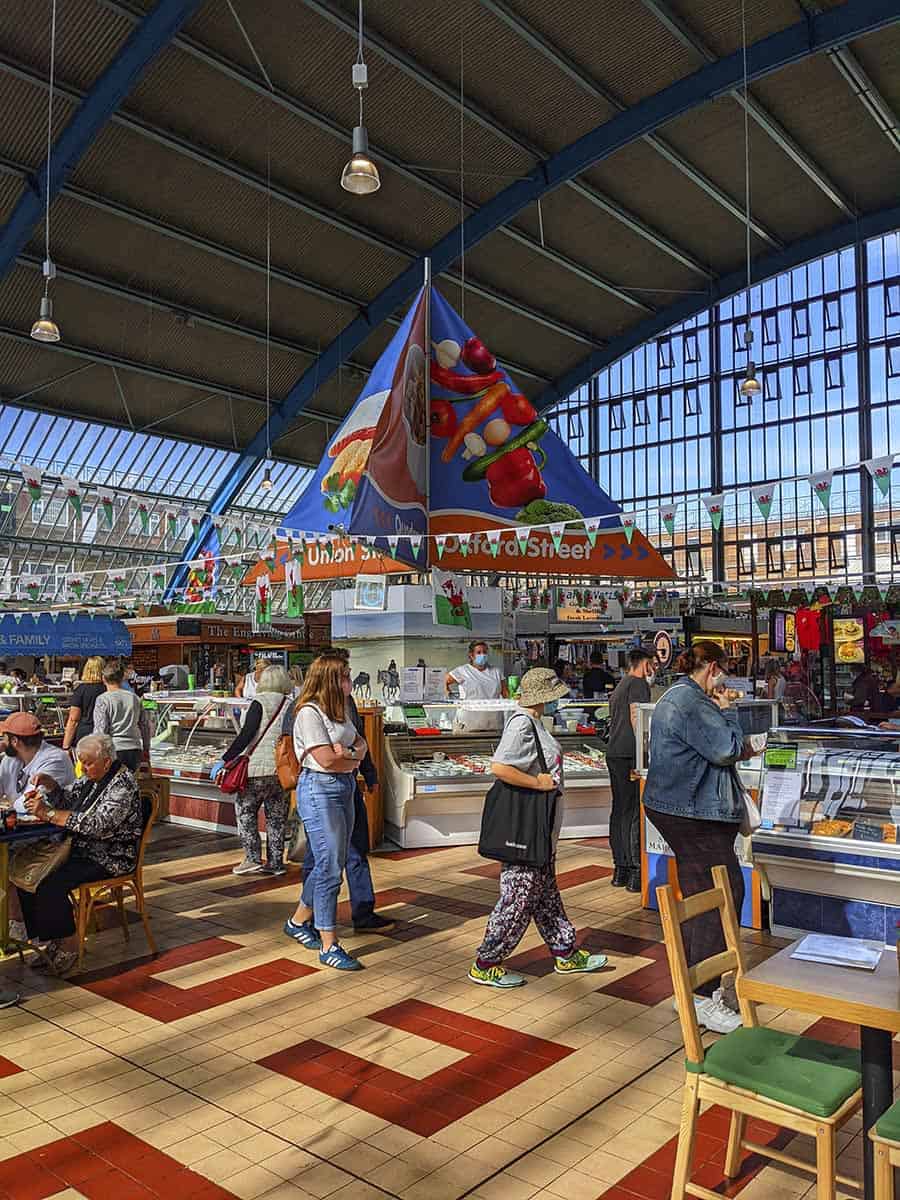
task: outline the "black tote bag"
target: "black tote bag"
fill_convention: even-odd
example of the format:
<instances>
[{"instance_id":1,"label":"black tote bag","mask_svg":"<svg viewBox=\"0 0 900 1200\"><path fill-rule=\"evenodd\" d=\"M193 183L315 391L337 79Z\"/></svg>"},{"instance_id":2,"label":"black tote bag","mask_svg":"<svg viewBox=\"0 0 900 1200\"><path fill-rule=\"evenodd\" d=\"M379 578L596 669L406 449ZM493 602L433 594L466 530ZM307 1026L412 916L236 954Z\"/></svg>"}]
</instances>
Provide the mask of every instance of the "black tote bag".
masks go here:
<instances>
[{"instance_id":1,"label":"black tote bag","mask_svg":"<svg viewBox=\"0 0 900 1200\"><path fill-rule=\"evenodd\" d=\"M486 796L482 816L478 852L480 856L507 864L535 867L545 867L550 863L552 856L552 842L558 794L555 790L551 792L528 788L514 787L496 778ZM533 728L538 762L543 774L548 772L537 730Z\"/></svg>"}]
</instances>

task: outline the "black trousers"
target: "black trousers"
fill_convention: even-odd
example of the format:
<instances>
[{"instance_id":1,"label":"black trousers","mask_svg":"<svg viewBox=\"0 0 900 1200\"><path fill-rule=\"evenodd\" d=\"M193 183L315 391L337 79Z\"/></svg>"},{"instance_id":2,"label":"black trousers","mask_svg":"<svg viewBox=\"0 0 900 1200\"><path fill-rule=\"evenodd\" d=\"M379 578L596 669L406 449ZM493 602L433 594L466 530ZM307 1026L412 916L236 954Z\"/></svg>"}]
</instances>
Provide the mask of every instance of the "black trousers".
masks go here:
<instances>
[{"instance_id":1,"label":"black trousers","mask_svg":"<svg viewBox=\"0 0 900 1200\"><path fill-rule=\"evenodd\" d=\"M630 778L634 763L631 758L607 756L606 761L610 776L612 795L612 807L610 821L610 840L614 866L627 869L638 869L640 865L639 830L639 782Z\"/></svg>"},{"instance_id":2,"label":"black trousers","mask_svg":"<svg viewBox=\"0 0 900 1200\"><path fill-rule=\"evenodd\" d=\"M139 767L142 755L140 750L119 750L115 753L118 760L134 773Z\"/></svg>"},{"instance_id":3,"label":"black trousers","mask_svg":"<svg viewBox=\"0 0 900 1200\"><path fill-rule=\"evenodd\" d=\"M75 923L69 891L81 883L107 878L110 874L109 870L93 860L78 858L71 858L44 880L33 893L17 889L24 921L30 938L40 941L61 940L75 933Z\"/></svg>"},{"instance_id":4,"label":"black trousers","mask_svg":"<svg viewBox=\"0 0 900 1200\"><path fill-rule=\"evenodd\" d=\"M665 839L674 854L682 896L688 897L713 887L712 866L724 865L727 869L736 912L739 920L745 893L743 874L734 849L739 823L696 819L648 810L649 818ZM683 925L682 929L688 966L692 966L726 950L719 913L715 910L694 918ZM711 996L720 983L717 978L697 989L698 994Z\"/></svg>"}]
</instances>

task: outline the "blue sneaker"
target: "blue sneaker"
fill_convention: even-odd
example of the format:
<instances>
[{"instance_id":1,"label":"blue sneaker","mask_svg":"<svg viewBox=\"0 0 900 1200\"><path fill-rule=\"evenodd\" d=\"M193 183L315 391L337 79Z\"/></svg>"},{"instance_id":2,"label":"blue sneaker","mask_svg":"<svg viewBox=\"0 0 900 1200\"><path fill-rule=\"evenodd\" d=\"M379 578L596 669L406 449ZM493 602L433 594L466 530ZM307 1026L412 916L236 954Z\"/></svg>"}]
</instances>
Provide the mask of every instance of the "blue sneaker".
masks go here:
<instances>
[{"instance_id":1,"label":"blue sneaker","mask_svg":"<svg viewBox=\"0 0 900 1200\"><path fill-rule=\"evenodd\" d=\"M308 949L315 950L321 950L322 944L319 933L310 922L296 923L289 918L285 923L283 929L284 934Z\"/></svg>"},{"instance_id":2,"label":"blue sneaker","mask_svg":"<svg viewBox=\"0 0 900 1200\"><path fill-rule=\"evenodd\" d=\"M320 951L319 960L322 965L346 971L354 971L363 969L363 964L353 957L336 942L329 949Z\"/></svg>"}]
</instances>

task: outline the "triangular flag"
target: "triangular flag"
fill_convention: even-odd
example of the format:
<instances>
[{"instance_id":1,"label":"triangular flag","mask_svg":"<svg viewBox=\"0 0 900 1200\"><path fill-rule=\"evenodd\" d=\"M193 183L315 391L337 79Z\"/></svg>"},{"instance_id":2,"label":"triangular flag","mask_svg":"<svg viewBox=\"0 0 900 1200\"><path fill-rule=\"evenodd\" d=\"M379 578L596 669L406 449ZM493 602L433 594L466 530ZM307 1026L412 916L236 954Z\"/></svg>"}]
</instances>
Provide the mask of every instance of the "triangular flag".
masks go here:
<instances>
[{"instance_id":1,"label":"triangular flag","mask_svg":"<svg viewBox=\"0 0 900 1200\"><path fill-rule=\"evenodd\" d=\"M622 529L625 534L627 542L631 543L636 526L636 522L634 517L630 515L623 515L621 518L621 525Z\"/></svg>"},{"instance_id":2,"label":"triangular flag","mask_svg":"<svg viewBox=\"0 0 900 1200\"><path fill-rule=\"evenodd\" d=\"M392 556L396 556L399 544L399 535L395 534L391 534L386 537Z\"/></svg>"},{"instance_id":3,"label":"triangular flag","mask_svg":"<svg viewBox=\"0 0 900 1200\"><path fill-rule=\"evenodd\" d=\"M666 531L670 536L674 536L676 517L679 506L676 502L675 504L661 506L659 510L659 517Z\"/></svg>"},{"instance_id":4,"label":"triangular flag","mask_svg":"<svg viewBox=\"0 0 900 1200\"><path fill-rule=\"evenodd\" d=\"M32 576L25 576L22 581L23 588L28 598L33 601L37 600L42 592L43 582L40 577Z\"/></svg>"},{"instance_id":5,"label":"triangular flag","mask_svg":"<svg viewBox=\"0 0 900 1200\"><path fill-rule=\"evenodd\" d=\"M548 527L551 536L555 551L559 552L566 529L566 522L551 523Z\"/></svg>"},{"instance_id":6,"label":"triangular flag","mask_svg":"<svg viewBox=\"0 0 900 1200\"><path fill-rule=\"evenodd\" d=\"M584 523L585 531L590 547L594 548L601 519L600 517L585 518Z\"/></svg>"},{"instance_id":7,"label":"triangular flag","mask_svg":"<svg viewBox=\"0 0 900 1200\"><path fill-rule=\"evenodd\" d=\"M496 558L499 552L501 535L502 531L498 529L489 529L487 532L487 537L492 556Z\"/></svg>"},{"instance_id":8,"label":"triangular flag","mask_svg":"<svg viewBox=\"0 0 900 1200\"><path fill-rule=\"evenodd\" d=\"M724 493L717 493L701 497L708 514L714 530L719 530L721 526L722 522L724 506Z\"/></svg>"},{"instance_id":9,"label":"triangular flag","mask_svg":"<svg viewBox=\"0 0 900 1200\"><path fill-rule=\"evenodd\" d=\"M895 455L887 455L866 460L864 464L870 473L882 497L886 497L890 491L892 467Z\"/></svg>"},{"instance_id":10,"label":"triangular flag","mask_svg":"<svg viewBox=\"0 0 900 1200\"><path fill-rule=\"evenodd\" d=\"M191 509L189 515L192 532L192 536L196 536L199 530L200 526L205 514L202 510Z\"/></svg>"},{"instance_id":11,"label":"triangular flag","mask_svg":"<svg viewBox=\"0 0 900 1200\"><path fill-rule=\"evenodd\" d=\"M525 556L531 531L530 527L518 527L515 531L516 539L520 555Z\"/></svg>"},{"instance_id":12,"label":"triangular flag","mask_svg":"<svg viewBox=\"0 0 900 1200\"><path fill-rule=\"evenodd\" d=\"M206 583L207 577L207 568L205 560L201 559L192 560L190 564L190 570L197 582L201 587Z\"/></svg>"},{"instance_id":13,"label":"triangular flag","mask_svg":"<svg viewBox=\"0 0 900 1200\"><path fill-rule=\"evenodd\" d=\"M114 520L114 493L106 489L100 489L98 492L98 498L102 517L105 525L108 530L113 528Z\"/></svg>"},{"instance_id":14,"label":"triangular flag","mask_svg":"<svg viewBox=\"0 0 900 1200\"><path fill-rule=\"evenodd\" d=\"M411 551L414 558L418 559L423 541L422 535L409 535L408 539Z\"/></svg>"},{"instance_id":15,"label":"triangular flag","mask_svg":"<svg viewBox=\"0 0 900 1200\"><path fill-rule=\"evenodd\" d=\"M126 586L126 578L124 575L116 573L108 573L107 578L112 584L117 594L121 595L124 594Z\"/></svg>"},{"instance_id":16,"label":"triangular flag","mask_svg":"<svg viewBox=\"0 0 900 1200\"><path fill-rule=\"evenodd\" d=\"M458 534L459 547L459 551L462 556L468 556L471 534L467 532L465 532Z\"/></svg>"},{"instance_id":17,"label":"triangular flag","mask_svg":"<svg viewBox=\"0 0 900 1200\"><path fill-rule=\"evenodd\" d=\"M76 576L72 576L67 579L67 586L74 595L80 601L84 593L86 584L83 578Z\"/></svg>"},{"instance_id":18,"label":"triangular flag","mask_svg":"<svg viewBox=\"0 0 900 1200\"><path fill-rule=\"evenodd\" d=\"M834 470L829 470L812 474L807 477L815 495L816 495L826 512L830 511L830 504Z\"/></svg>"},{"instance_id":19,"label":"triangular flag","mask_svg":"<svg viewBox=\"0 0 900 1200\"><path fill-rule=\"evenodd\" d=\"M149 534L150 512L147 502L140 501L138 505L138 514L140 523L141 531L144 535Z\"/></svg>"},{"instance_id":20,"label":"triangular flag","mask_svg":"<svg viewBox=\"0 0 900 1200\"><path fill-rule=\"evenodd\" d=\"M165 516L167 536L171 539L176 539L178 530L178 515L176 511L171 510L167 510Z\"/></svg>"},{"instance_id":21,"label":"triangular flag","mask_svg":"<svg viewBox=\"0 0 900 1200\"><path fill-rule=\"evenodd\" d=\"M775 488L779 485L777 483L757 486L751 489L751 494L764 520L768 520L770 516L774 495Z\"/></svg>"},{"instance_id":22,"label":"triangular flag","mask_svg":"<svg viewBox=\"0 0 900 1200\"><path fill-rule=\"evenodd\" d=\"M439 561L443 556L446 547L447 537L444 535L436 535L435 540L436 547Z\"/></svg>"},{"instance_id":23,"label":"triangular flag","mask_svg":"<svg viewBox=\"0 0 900 1200\"><path fill-rule=\"evenodd\" d=\"M303 615L304 609L304 602L300 563L290 556L285 563L286 607L286 616L291 617L299 617Z\"/></svg>"},{"instance_id":24,"label":"triangular flag","mask_svg":"<svg viewBox=\"0 0 900 1200\"><path fill-rule=\"evenodd\" d=\"M80 522L82 519L83 499L84 493L82 488L78 481L73 478L64 476L61 481L61 485L66 496L67 501L75 521Z\"/></svg>"},{"instance_id":25,"label":"triangular flag","mask_svg":"<svg viewBox=\"0 0 900 1200\"><path fill-rule=\"evenodd\" d=\"M258 624L271 624L271 595L270 578L268 574L260 574L255 581L256 591L256 619Z\"/></svg>"},{"instance_id":26,"label":"triangular flag","mask_svg":"<svg viewBox=\"0 0 900 1200\"><path fill-rule=\"evenodd\" d=\"M232 576L236 581L240 581L246 573L246 565L241 559L229 559L229 566Z\"/></svg>"},{"instance_id":27,"label":"triangular flag","mask_svg":"<svg viewBox=\"0 0 900 1200\"><path fill-rule=\"evenodd\" d=\"M20 470L22 474L24 483L30 498L34 502L39 501L42 496L42 472L39 468L32 466L21 466Z\"/></svg>"},{"instance_id":28,"label":"triangular flag","mask_svg":"<svg viewBox=\"0 0 900 1200\"><path fill-rule=\"evenodd\" d=\"M161 569L154 569L152 573L152 585L155 590L159 592L164 591L166 583L166 572Z\"/></svg>"}]
</instances>

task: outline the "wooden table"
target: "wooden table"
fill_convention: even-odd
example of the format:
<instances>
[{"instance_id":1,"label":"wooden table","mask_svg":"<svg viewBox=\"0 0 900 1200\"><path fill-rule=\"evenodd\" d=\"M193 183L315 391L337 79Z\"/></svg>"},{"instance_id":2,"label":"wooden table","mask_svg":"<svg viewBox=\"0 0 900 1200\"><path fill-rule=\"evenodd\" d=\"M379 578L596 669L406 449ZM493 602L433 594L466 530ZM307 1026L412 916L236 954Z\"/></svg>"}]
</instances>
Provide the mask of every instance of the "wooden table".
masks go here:
<instances>
[{"instance_id":1,"label":"wooden table","mask_svg":"<svg viewBox=\"0 0 900 1200\"><path fill-rule=\"evenodd\" d=\"M738 985L739 994L750 1000L842 1020L859 1026L862 1063L864 1196L868 1200L874 1200L874 1158L868 1131L893 1102L892 1061L892 1036L900 1032L900 974L896 954L886 949L875 972L800 961L790 958L795 942L745 974Z\"/></svg>"}]
</instances>

